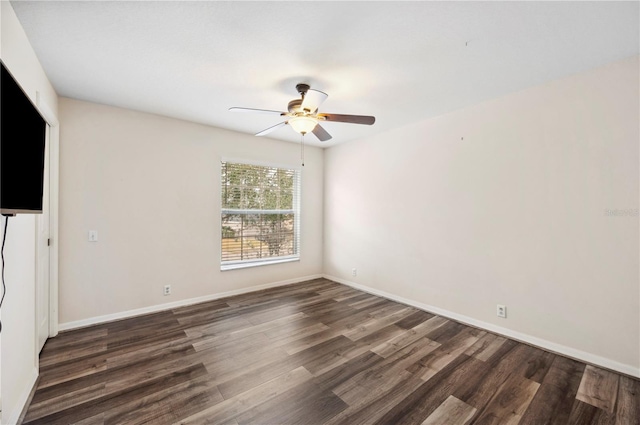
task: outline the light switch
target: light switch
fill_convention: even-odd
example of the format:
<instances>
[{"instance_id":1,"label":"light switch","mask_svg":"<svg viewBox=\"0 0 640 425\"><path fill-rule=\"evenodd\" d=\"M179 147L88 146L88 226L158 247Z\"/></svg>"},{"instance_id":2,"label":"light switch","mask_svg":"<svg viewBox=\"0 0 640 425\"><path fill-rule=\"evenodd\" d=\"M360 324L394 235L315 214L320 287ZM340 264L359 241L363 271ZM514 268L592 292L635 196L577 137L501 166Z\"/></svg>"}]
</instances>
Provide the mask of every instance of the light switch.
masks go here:
<instances>
[{"instance_id":1,"label":"light switch","mask_svg":"<svg viewBox=\"0 0 640 425\"><path fill-rule=\"evenodd\" d=\"M89 233L88 240L91 242L97 242L98 240L98 232L95 230L90 230Z\"/></svg>"}]
</instances>

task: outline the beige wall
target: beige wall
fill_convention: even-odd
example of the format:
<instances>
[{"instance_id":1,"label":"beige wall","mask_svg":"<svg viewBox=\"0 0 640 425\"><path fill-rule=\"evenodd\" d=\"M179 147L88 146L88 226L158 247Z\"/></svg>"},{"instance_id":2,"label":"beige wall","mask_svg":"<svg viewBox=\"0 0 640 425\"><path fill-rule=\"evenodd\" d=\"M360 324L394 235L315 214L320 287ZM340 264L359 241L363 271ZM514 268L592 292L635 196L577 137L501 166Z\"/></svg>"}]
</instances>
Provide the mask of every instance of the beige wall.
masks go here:
<instances>
[{"instance_id":1,"label":"beige wall","mask_svg":"<svg viewBox=\"0 0 640 425\"><path fill-rule=\"evenodd\" d=\"M436 308L476 324L487 325L569 352L640 376L640 315L638 227L639 153L639 69L637 56L611 65L523 91L370 138L328 149L325 155L324 271L327 275ZM497 303L507 305L508 319L496 318ZM623 216L607 216L604 210L616 210ZM351 275L352 268L358 268L357 278Z\"/></svg>"},{"instance_id":2,"label":"beige wall","mask_svg":"<svg viewBox=\"0 0 640 425\"><path fill-rule=\"evenodd\" d=\"M139 112L61 98L60 207L60 323L62 328L95 318L267 284L319 276L322 272L323 154L320 149L307 147L302 171L301 234L301 260L297 262L220 272L220 161L221 157L263 161L296 166L300 166L300 147L294 144L257 137ZM99 241L94 244L87 241L88 230L98 230ZM172 284L172 296L162 296L164 284Z\"/></svg>"},{"instance_id":3,"label":"beige wall","mask_svg":"<svg viewBox=\"0 0 640 425\"><path fill-rule=\"evenodd\" d=\"M24 214L9 219L5 251L5 277L7 292L1 311L2 325L0 356L0 391L2 403L2 423L15 423L32 388L38 373L37 368L35 316L35 216ZM8 69L35 105L37 91L41 97L55 115L57 111L57 95L48 80L9 2L0 0L0 56ZM2 217L0 228L0 238L4 229L4 217Z\"/></svg>"}]
</instances>

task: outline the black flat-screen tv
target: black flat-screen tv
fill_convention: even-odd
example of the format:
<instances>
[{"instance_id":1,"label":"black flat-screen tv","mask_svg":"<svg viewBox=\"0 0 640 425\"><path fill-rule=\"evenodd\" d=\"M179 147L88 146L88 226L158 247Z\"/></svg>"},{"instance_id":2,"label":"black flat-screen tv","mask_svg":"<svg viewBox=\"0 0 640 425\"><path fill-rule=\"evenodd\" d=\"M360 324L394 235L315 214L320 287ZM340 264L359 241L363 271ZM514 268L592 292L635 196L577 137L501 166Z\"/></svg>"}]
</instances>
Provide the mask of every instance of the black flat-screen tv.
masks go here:
<instances>
[{"instance_id":1,"label":"black flat-screen tv","mask_svg":"<svg viewBox=\"0 0 640 425\"><path fill-rule=\"evenodd\" d=\"M2 62L0 89L0 213L4 215L12 215L26 213L41 213L43 206L43 186L45 154L46 122Z\"/></svg>"}]
</instances>

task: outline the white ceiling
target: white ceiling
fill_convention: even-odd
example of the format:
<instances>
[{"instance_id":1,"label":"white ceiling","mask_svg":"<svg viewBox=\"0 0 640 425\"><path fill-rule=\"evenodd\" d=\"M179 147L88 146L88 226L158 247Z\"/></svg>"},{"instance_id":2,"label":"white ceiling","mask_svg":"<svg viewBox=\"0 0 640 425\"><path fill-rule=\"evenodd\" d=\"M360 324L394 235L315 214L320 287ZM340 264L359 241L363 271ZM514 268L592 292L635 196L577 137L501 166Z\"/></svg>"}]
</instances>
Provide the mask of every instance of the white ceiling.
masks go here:
<instances>
[{"instance_id":1,"label":"white ceiling","mask_svg":"<svg viewBox=\"0 0 640 425\"><path fill-rule=\"evenodd\" d=\"M294 84L302 81L330 95L319 112L373 115L378 119L372 127L339 123L322 124L335 137L321 146L328 146L380 132L638 54L640 2L622 2L238 2L204 1L195 2L11 1L15 11L56 91L63 96L159 114L253 134L281 121L279 116L228 112L230 106L285 110L288 101L298 97ZM299 135L286 126L268 136L299 143ZM320 144L311 134L304 141Z\"/></svg>"}]
</instances>

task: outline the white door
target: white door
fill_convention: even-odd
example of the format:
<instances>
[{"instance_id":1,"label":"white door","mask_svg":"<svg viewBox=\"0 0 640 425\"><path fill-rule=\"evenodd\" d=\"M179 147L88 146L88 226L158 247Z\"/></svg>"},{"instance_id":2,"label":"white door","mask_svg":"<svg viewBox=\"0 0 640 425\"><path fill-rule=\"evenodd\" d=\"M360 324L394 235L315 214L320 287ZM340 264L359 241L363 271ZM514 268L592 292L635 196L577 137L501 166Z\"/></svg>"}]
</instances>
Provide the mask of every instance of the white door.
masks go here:
<instances>
[{"instance_id":1,"label":"white door","mask_svg":"<svg viewBox=\"0 0 640 425\"><path fill-rule=\"evenodd\" d=\"M49 245L50 227L49 201L50 183L49 172L50 128L47 124L46 129L45 168L44 172L43 213L36 215L36 306L37 345L38 352L41 351L49 335L49 292L50 281L49 277L50 265Z\"/></svg>"}]
</instances>

